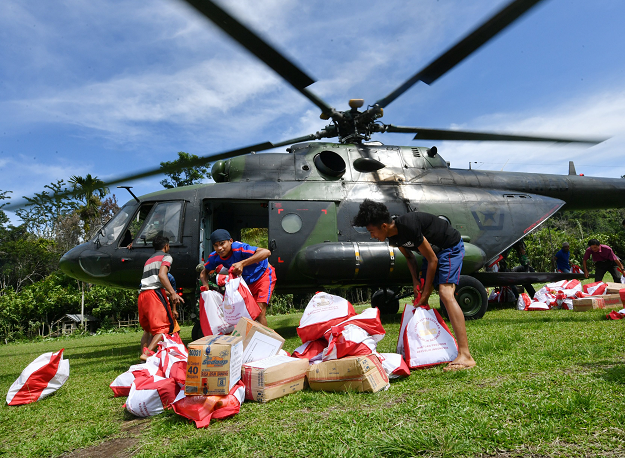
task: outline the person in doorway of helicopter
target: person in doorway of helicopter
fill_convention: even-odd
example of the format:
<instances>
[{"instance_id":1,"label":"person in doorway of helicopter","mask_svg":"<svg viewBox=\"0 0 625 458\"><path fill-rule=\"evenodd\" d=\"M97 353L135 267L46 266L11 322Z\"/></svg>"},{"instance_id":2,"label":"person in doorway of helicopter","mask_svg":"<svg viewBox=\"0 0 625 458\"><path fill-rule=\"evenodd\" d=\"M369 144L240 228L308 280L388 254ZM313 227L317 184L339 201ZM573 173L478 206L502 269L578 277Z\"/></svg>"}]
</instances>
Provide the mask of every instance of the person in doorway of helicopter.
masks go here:
<instances>
[{"instance_id":1,"label":"person in doorway of helicopter","mask_svg":"<svg viewBox=\"0 0 625 458\"><path fill-rule=\"evenodd\" d=\"M454 296L456 285L458 284L465 250L461 235L449 222L434 215L422 212L411 212L392 219L388 209L384 204L365 199L361 204L358 213L353 222L354 226L366 227L373 238L383 242L388 238L390 246L397 246L406 259L413 279L415 298L420 287L420 276L426 276L421 298L416 305L426 305L435 285L439 285L439 295L446 309L458 343L458 357L445 367L445 372L473 368L476 364L469 350L464 315ZM419 272L413 251L419 252L423 256L422 271ZM433 250L433 244L441 250L437 253Z\"/></svg>"},{"instance_id":2,"label":"person in doorway of helicopter","mask_svg":"<svg viewBox=\"0 0 625 458\"><path fill-rule=\"evenodd\" d=\"M229 269L234 276L242 276L259 306L262 312L256 320L261 324L267 326L266 310L274 289L276 280L275 270L269 263L267 259L272 254L268 249L252 246L238 241L234 241L228 231L219 229L210 234L210 240L214 250L208 257L200 276L203 285L208 288L209 272L215 270L220 263L224 268Z\"/></svg>"}]
</instances>

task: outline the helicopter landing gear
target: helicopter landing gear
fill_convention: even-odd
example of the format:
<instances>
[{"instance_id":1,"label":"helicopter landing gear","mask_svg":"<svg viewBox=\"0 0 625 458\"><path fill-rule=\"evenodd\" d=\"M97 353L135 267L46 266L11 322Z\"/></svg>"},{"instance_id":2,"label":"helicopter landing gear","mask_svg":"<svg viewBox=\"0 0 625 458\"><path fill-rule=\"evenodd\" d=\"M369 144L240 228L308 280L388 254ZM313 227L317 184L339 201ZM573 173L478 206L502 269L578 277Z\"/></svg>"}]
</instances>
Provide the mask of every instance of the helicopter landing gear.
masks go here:
<instances>
[{"instance_id":1,"label":"helicopter landing gear","mask_svg":"<svg viewBox=\"0 0 625 458\"><path fill-rule=\"evenodd\" d=\"M196 320L192 329L192 341L194 341L204 337L199 320Z\"/></svg>"},{"instance_id":2,"label":"helicopter landing gear","mask_svg":"<svg viewBox=\"0 0 625 458\"><path fill-rule=\"evenodd\" d=\"M488 307L488 300L486 290L482 283L473 277L461 275L459 283L456 288L455 293L455 298L464 314L465 320L473 320L482 318L486 312ZM440 312L444 317L449 318L444 305L441 300L440 305Z\"/></svg>"},{"instance_id":3,"label":"helicopter landing gear","mask_svg":"<svg viewBox=\"0 0 625 458\"><path fill-rule=\"evenodd\" d=\"M379 309L381 315L397 314L399 307L399 299L396 294L391 288L387 288L377 290L372 296L371 299L371 307L375 307Z\"/></svg>"}]
</instances>

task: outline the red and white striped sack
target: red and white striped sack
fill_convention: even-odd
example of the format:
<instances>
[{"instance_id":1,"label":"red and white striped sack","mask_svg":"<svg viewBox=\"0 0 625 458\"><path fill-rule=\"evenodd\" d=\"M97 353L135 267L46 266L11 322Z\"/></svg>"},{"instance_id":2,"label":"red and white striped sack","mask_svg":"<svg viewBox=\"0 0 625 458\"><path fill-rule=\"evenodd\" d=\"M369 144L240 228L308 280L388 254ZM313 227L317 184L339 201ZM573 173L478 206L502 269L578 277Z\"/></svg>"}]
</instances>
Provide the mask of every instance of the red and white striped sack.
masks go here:
<instances>
[{"instance_id":1,"label":"red and white striped sack","mask_svg":"<svg viewBox=\"0 0 625 458\"><path fill-rule=\"evenodd\" d=\"M402 355L395 353L376 353L389 379L399 378L402 377L406 377L410 375L410 370L403 358Z\"/></svg>"},{"instance_id":2,"label":"red and white striped sack","mask_svg":"<svg viewBox=\"0 0 625 458\"><path fill-rule=\"evenodd\" d=\"M162 341L158 343L159 348L155 355L151 358L157 359L159 368L165 378L172 378L180 385L184 385L186 376L188 353L187 349L177 334L175 335L165 335ZM148 362L153 362L153 359L148 358Z\"/></svg>"},{"instance_id":3,"label":"red and white striped sack","mask_svg":"<svg viewBox=\"0 0 625 458\"><path fill-rule=\"evenodd\" d=\"M438 311L426 305L415 307L412 317L406 326L404 334L404 358L409 368L423 368L453 361L458 356L458 349L456 341Z\"/></svg>"},{"instance_id":4,"label":"red and white striped sack","mask_svg":"<svg viewBox=\"0 0 625 458\"><path fill-rule=\"evenodd\" d=\"M544 287L535 293L535 294L533 298L534 301L543 302L547 304L554 302L556 299L556 295L549 291L548 288Z\"/></svg>"},{"instance_id":5,"label":"red and white striped sack","mask_svg":"<svg viewBox=\"0 0 625 458\"><path fill-rule=\"evenodd\" d=\"M119 375L110 385L115 397L128 396L130 391L131 386L136 377L142 375L148 376L157 374L159 370L158 366L148 362L140 364L133 365L125 372Z\"/></svg>"},{"instance_id":6,"label":"red and white striped sack","mask_svg":"<svg viewBox=\"0 0 625 458\"><path fill-rule=\"evenodd\" d=\"M572 280L562 280L557 282L549 283L546 285L549 289L558 291L559 290L565 290L572 289L582 291L582 286L580 281L576 279Z\"/></svg>"},{"instance_id":7,"label":"red and white striped sack","mask_svg":"<svg viewBox=\"0 0 625 458\"><path fill-rule=\"evenodd\" d=\"M534 300L526 309L528 311L543 311L550 310L550 306L545 302L539 301Z\"/></svg>"},{"instance_id":8,"label":"red and white striped sack","mask_svg":"<svg viewBox=\"0 0 625 458\"><path fill-rule=\"evenodd\" d=\"M221 419L233 416L240 411L240 407L245 399L245 386L242 381L238 381L230 391L228 395L196 396L186 396L182 389L171 406L175 413L195 422L197 428L202 428L207 427L212 419Z\"/></svg>"},{"instance_id":9,"label":"red and white striped sack","mask_svg":"<svg viewBox=\"0 0 625 458\"><path fill-rule=\"evenodd\" d=\"M321 361L322 359L324 349L327 347L328 343L325 338L321 338L316 340L303 343L293 351L292 357L303 359L308 359L311 364L317 361Z\"/></svg>"},{"instance_id":10,"label":"red and white striped sack","mask_svg":"<svg viewBox=\"0 0 625 458\"><path fill-rule=\"evenodd\" d=\"M326 333L329 339L327 348L323 350L322 360L325 361L340 359L349 356L369 355L376 352L377 342L367 331L353 324L333 326L330 334Z\"/></svg>"},{"instance_id":11,"label":"red and white striped sack","mask_svg":"<svg viewBox=\"0 0 625 458\"><path fill-rule=\"evenodd\" d=\"M64 349L62 349L55 353L51 352L43 354L38 357L25 368L17 379L11 386L7 394L6 401L8 405L20 405L32 403L44 398L50 395L59 389L68 380L70 369L68 360L64 360L62 356Z\"/></svg>"},{"instance_id":12,"label":"red and white striped sack","mask_svg":"<svg viewBox=\"0 0 625 458\"><path fill-rule=\"evenodd\" d=\"M224 314L223 301L223 296L218 292L213 290L209 290L202 286L201 291L199 307L199 317L201 329L204 336L215 335L223 335L231 333L235 326L230 324L225 320Z\"/></svg>"},{"instance_id":13,"label":"red and white striped sack","mask_svg":"<svg viewBox=\"0 0 625 458\"><path fill-rule=\"evenodd\" d=\"M589 295L593 295L593 296L606 294L606 290L608 285L604 282L600 281L598 282L590 283L583 286L583 292Z\"/></svg>"},{"instance_id":14,"label":"red and white striped sack","mask_svg":"<svg viewBox=\"0 0 625 458\"><path fill-rule=\"evenodd\" d=\"M517 304L517 310L521 310L522 311L526 310L529 305L530 305L532 301L527 293L522 293L518 295Z\"/></svg>"},{"instance_id":15,"label":"red and white striped sack","mask_svg":"<svg viewBox=\"0 0 625 458\"><path fill-rule=\"evenodd\" d=\"M147 417L160 414L173 403L181 389L173 378L165 378L158 375L146 375L142 374L137 376L133 382L127 399L125 405L126 410L132 414L139 417Z\"/></svg>"},{"instance_id":16,"label":"red and white striped sack","mask_svg":"<svg viewBox=\"0 0 625 458\"><path fill-rule=\"evenodd\" d=\"M317 292L311 299L306 307L297 330L297 332L302 342L314 341L322 337L327 330L333 326L338 324L355 315L356 313L351 303L344 298L323 292Z\"/></svg>"},{"instance_id":17,"label":"red and white striped sack","mask_svg":"<svg viewBox=\"0 0 625 458\"><path fill-rule=\"evenodd\" d=\"M253 321L260 315L261 311L243 277L234 277L230 274L225 285L225 291L223 303L224 317L225 321L231 325L235 326L241 318L247 318Z\"/></svg>"},{"instance_id":18,"label":"red and white striped sack","mask_svg":"<svg viewBox=\"0 0 625 458\"><path fill-rule=\"evenodd\" d=\"M324 333L324 337L329 341L329 336L333 328L349 325L355 325L367 332L377 343L385 336L385 330L381 322L380 315L380 309L373 307L364 310L362 313L351 317L344 321L343 321L329 329Z\"/></svg>"}]
</instances>

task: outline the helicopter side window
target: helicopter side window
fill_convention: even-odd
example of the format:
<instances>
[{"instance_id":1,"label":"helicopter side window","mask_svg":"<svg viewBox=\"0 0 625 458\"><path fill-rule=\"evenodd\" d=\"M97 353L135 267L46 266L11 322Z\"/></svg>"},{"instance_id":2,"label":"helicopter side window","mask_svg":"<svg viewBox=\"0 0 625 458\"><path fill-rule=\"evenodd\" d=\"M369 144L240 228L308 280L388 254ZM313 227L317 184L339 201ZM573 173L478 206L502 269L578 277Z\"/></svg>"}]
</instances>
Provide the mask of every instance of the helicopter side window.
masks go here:
<instances>
[{"instance_id":1,"label":"helicopter side window","mask_svg":"<svg viewBox=\"0 0 625 458\"><path fill-rule=\"evenodd\" d=\"M182 202L177 202L165 202L157 203L154 207L141 231L133 244L134 247L138 247L151 246L152 240L158 235L162 235L169 238L170 244L175 244L180 242L180 229Z\"/></svg>"},{"instance_id":2,"label":"helicopter side window","mask_svg":"<svg viewBox=\"0 0 625 458\"><path fill-rule=\"evenodd\" d=\"M111 245L118 239L123 229L130 218L134 209L129 209L128 207L124 207L99 231L94 240L99 240L100 245Z\"/></svg>"}]
</instances>

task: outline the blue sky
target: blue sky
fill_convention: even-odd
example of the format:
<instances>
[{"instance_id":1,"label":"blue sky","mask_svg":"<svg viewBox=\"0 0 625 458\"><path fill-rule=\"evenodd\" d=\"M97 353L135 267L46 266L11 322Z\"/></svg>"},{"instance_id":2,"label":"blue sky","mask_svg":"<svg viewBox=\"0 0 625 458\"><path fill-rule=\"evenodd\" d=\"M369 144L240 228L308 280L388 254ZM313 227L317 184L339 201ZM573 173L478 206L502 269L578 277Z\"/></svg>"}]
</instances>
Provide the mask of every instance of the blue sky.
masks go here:
<instances>
[{"instance_id":1,"label":"blue sky","mask_svg":"<svg viewBox=\"0 0 625 458\"><path fill-rule=\"evenodd\" d=\"M279 141L314 132L326 125L318 118L319 110L246 51L180 0L153 0L148 2L68 0L55 2L4 0L0 9L0 190L12 190L15 196L32 195L54 180L90 173L104 179L158 165L160 161L176 159L178 150L202 156L264 141ZM574 160L579 174L620 178L625 172L625 35L622 31L625 2L610 0L546 0L431 86L419 83L385 109L384 122L399 125L555 135L612 137L594 148L493 142L413 142L411 135L379 134L374 138L387 144L435 146L452 167L467 168L470 160L479 169L558 173L567 174L569 160ZM416 0L410 1L236 0L219 3L257 31L318 81L309 88L335 108L346 109L349 98L364 98L368 104L384 96L508 2L500 0ZM139 195L161 189L159 177L129 183ZM122 190L115 190L121 204L130 197Z\"/></svg>"}]
</instances>

